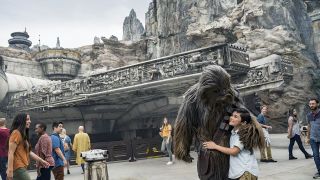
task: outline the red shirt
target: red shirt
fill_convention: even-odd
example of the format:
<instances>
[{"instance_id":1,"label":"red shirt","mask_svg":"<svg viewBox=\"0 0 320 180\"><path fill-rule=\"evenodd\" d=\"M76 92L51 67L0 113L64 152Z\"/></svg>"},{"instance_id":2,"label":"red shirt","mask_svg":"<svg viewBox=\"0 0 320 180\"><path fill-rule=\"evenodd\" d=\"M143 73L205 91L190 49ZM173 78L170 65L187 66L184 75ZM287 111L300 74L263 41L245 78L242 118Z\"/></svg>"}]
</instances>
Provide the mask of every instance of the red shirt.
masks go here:
<instances>
[{"instance_id":1,"label":"red shirt","mask_svg":"<svg viewBox=\"0 0 320 180\"><path fill-rule=\"evenodd\" d=\"M52 156L52 144L50 136L49 137L46 133L42 135L41 136L38 141L35 147L35 151L37 155L50 164L50 166L54 166L55 165L54 160ZM40 163L37 163L37 167L39 168L43 168L42 167Z\"/></svg>"},{"instance_id":2,"label":"red shirt","mask_svg":"<svg viewBox=\"0 0 320 180\"><path fill-rule=\"evenodd\" d=\"M7 157L8 155L8 146L7 142L10 135L10 130L7 128L0 128L0 157Z\"/></svg>"}]
</instances>

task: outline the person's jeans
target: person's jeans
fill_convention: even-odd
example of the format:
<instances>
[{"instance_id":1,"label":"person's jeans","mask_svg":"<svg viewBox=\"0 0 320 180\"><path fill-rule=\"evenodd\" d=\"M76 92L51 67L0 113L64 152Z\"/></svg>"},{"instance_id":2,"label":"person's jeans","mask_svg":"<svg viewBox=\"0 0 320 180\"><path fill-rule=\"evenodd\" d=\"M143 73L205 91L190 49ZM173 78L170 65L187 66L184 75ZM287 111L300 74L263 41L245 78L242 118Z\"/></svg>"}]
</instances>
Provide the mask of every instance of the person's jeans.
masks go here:
<instances>
[{"instance_id":1,"label":"person's jeans","mask_svg":"<svg viewBox=\"0 0 320 180\"><path fill-rule=\"evenodd\" d=\"M54 167L52 166L48 167L50 168L40 168L40 174L37 178L36 180L50 180L51 178L51 169Z\"/></svg>"},{"instance_id":2,"label":"person's jeans","mask_svg":"<svg viewBox=\"0 0 320 180\"><path fill-rule=\"evenodd\" d=\"M300 136L300 135L295 134L294 137L290 138L290 143L288 148L289 152L289 158L292 157L293 157L293 153L292 152L295 141L297 142L299 149L303 152L306 157L308 156L308 154L303 146Z\"/></svg>"},{"instance_id":3,"label":"person's jeans","mask_svg":"<svg viewBox=\"0 0 320 180\"><path fill-rule=\"evenodd\" d=\"M314 159L314 161L316 165L316 167L319 173L320 173L320 163L319 152L319 148L320 142L317 142L312 139L311 138L310 143L313 153Z\"/></svg>"},{"instance_id":4,"label":"person's jeans","mask_svg":"<svg viewBox=\"0 0 320 180\"><path fill-rule=\"evenodd\" d=\"M2 180L6 180L6 176L7 164L8 158L6 157L0 157L0 173Z\"/></svg>"},{"instance_id":5,"label":"person's jeans","mask_svg":"<svg viewBox=\"0 0 320 180\"><path fill-rule=\"evenodd\" d=\"M171 150L172 138L169 139L169 143L168 141L168 138L164 137L162 142L161 149L162 152L166 152L164 151L167 150L170 160L171 162L172 160L172 152Z\"/></svg>"}]
</instances>

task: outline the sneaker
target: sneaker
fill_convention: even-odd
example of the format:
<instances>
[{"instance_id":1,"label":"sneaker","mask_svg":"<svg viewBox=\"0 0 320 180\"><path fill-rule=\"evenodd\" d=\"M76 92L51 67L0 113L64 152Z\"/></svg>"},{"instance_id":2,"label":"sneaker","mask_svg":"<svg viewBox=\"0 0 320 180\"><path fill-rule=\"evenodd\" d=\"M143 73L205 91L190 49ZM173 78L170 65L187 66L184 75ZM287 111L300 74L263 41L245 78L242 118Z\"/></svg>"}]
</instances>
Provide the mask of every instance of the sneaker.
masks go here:
<instances>
[{"instance_id":1,"label":"sneaker","mask_svg":"<svg viewBox=\"0 0 320 180\"><path fill-rule=\"evenodd\" d=\"M71 171L67 170L67 174L70 174L70 172Z\"/></svg>"},{"instance_id":2,"label":"sneaker","mask_svg":"<svg viewBox=\"0 0 320 180\"><path fill-rule=\"evenodd\" d=\"M267 162L269 161L265 159L261 159L260 162Z\"/></svg>"},{"instance_id":3,"label":"sneaker","mask_svg":"<svg viewBox=\"0 0 320 180\"><path fill-rule=\"evenodd\" d=\"M308 154L304 157L307 159L312 158L314 156L310 154Z\"/></svg>"},{"instance_id":4,"label":"sneaker","mask_svg":"<svg viewBox=\"0 0 320 180\"><path fill-rule=\"evenodd\" d=\"M269 160L266 161L268 162L277 162L277 161L273 159L269 159Z\"/></svg>"},{"instance_id":5,"label":"sneaker","mask_svg":"<svg viewBox=\"0 0 320 180\"><path fill-rule=\"evenodd\" d=\"M167 162L167 165L172 165L173 163L174 162L171 161Z\"/></svg>"},{"instance_id":6,"label":"sneaker","mask_svg":"<svg viewBox=\"0 0 320 180\"><path fill-rule=\"evenodd\" d=\"M313 179L320 179L320 177L319 173L316 173L313 177Z\"/></svg>"},{"instance_id":7,"label":"sneaker","mask_svg":"<svg viewBox=\"0 0 320 180\"><path fill-rule=\"evenodd\" d=\"M293 160L298 159L296 157L292 156L288 158L290 159L288 160Z\"/></svg>"}]
</instances>

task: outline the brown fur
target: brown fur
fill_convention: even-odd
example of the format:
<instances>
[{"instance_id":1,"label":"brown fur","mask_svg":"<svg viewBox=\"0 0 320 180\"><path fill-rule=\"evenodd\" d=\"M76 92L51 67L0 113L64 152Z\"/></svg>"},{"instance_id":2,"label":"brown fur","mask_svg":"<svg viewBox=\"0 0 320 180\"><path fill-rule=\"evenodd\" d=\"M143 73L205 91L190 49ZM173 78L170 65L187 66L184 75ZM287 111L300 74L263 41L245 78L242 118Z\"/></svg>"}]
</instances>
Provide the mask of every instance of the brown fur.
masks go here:
<instances>
[{"instance_id":1,"label":"brown fur","mask_svg":"<svg viewBox=\"0 0 320 180\"><path fill-rule=\"evenodd\" d=\"M231 88L230 77L228 73L220 66L208 66L203 72L198 83L191 87L185 94L184 100L180 108L175 122L174 141L174 153L176 158L188 162L193 161L189 154L191 146L194 136L199 144L195 147L199 150L198 163L198 175L201 180L207 179L220 180L227 179L229 167L229 156L226 155L217 151L204 150L202 147L202 143L206 141L212 140L215 133L218 129L225 116L229 116L233 108L240 106L239 100L235 96L235 91ZM226 133L221 137L220 142L215 143L225 146L229 146L229 141L230 133Z\"/></svg>"}]
</instances>

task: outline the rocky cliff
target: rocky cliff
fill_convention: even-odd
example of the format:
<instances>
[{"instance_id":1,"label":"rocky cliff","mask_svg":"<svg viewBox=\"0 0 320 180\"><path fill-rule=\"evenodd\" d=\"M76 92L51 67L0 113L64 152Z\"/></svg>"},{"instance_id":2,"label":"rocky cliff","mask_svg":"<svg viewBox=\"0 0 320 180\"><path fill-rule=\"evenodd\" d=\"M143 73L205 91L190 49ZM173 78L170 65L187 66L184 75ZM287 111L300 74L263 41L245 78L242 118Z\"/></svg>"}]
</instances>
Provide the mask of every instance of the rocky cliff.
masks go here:
<instances>
[{"instance_id":1,"label":"rocky cliff","mask_svg":"<svg viewBox=\"0 0 320 180\"><path fill-rule=\"evenodd\" d=\"M127 44L123 42L118 41L115 36L111 36L109 39L104 37L101 38L102 42L97 42L92 45L77 48L81 54L82 63L89 64L93 65L93 69L104 68L102 67L111 68L116 68L122 66L133 64L140 62L145 60L146 45L144 41L141 41Z\"/></svg>"},{"instance_id":2,"label":"rocky cliff","mask_svg":"<svg viewBox=\"0 0 320 180\"><path fill-rule=\"evenodd\" d=\"M261 52L250 51L250 56L252 60L274 53L270 49L280 43L280 47L288 45L293 46L286 49L273 48L283 53L290 49L293 51L308 50L313 53L312 40L312 33L311 22L308 16L302 1L272 0L261 1L259 0L217 0L213 1L209 0L195 0L191 1L175 0L167 0L159 1L155 0L150 3L148 12L146 14L146 36L149 40L148 45L148 51L151 58L163 56L221 42L235 43L237 42L243 44L250 50L260 49ZM264 46L273 46L270 48L260 47L263 40L269 43ZM295 45L291 42L299 42Z\"/></svg>"},{"instance_id":3,"label":"rocky cliff","mask_svg":"<svg viewBox=\"0 0 320 180\"><path fill-rule=\"evenodd\" d=\"M10 47L0 47L0 56L3 56L15 58L28 60L32 60L32 56L31 53L24 50L12 48Z\"/></svg>"},{"instance_id":4,"label":"rocky cliff","mask_svg":"<svg viewBox=\"0 0 320 180\"><path fill-rule=\"evenodd\" d=\"M142 24L138 18L137 19L136 14L134 10L132 9L130 12L129 16L126 17L123 23L123 36L122 40L127 41L135 41L133 42L140 40L142 35L144 32L144 28Z\"/></svg>"},{"instance_id":5,"label":"rocky cliff","mask_svg":"<svg viewBox=\"0 0 320 180\"><path fill-rule=\"evenodd\" d=\"M294 65L294 77L291 83L280 88L258 93L263 104L269 105L270 112L270 116L274 124L281 128L278 130L284 130L286 125L286 118L288 107L295 107L299 110L301 118L306 112L306 105L308 98L314 96L317 89L317 72L318 60L314 50L313 41L312 23L310 18L307 13L306 5L303 0L298 0L294 1L288 0L192 0L189 1L181 0L154 0L150 3L148 12L146 14L146 26L147 58L150 59L210 45L221 42L234 43L241 45L247 48L249 55L251 61L263 58L273 54L279 55L284 59L291 61Z\"/></svg>"}]
</instances>

